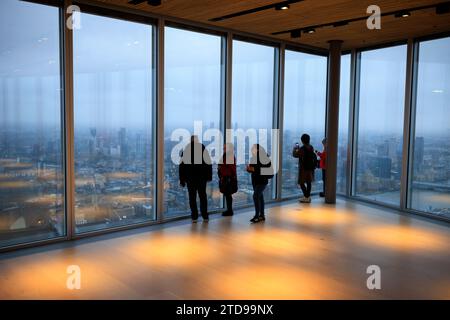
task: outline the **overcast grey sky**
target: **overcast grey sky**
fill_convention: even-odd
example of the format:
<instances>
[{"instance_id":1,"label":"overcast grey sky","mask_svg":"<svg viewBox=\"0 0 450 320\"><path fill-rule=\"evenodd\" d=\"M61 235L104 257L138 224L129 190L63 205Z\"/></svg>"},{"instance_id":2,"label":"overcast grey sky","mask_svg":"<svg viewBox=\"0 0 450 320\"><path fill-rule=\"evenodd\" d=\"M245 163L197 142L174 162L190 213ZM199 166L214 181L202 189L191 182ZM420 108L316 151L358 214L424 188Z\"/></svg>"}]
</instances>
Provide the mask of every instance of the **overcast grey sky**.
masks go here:
<instances>
[{"instance_id":1,"label":"overcast grey sky","mask_svg":"<svg viewBox=\"0 0 450 320\"><path fill-rule=\"evenodd\" d=\"M143 126L151 119L152 83L152 29L146 25L83 14L81 22L83 27L74 34L75 106L76 121L81 127L101 123L106 126ZM39 121L44 124L53 125L59 123L59 52L58 9L14 0L1 0L0 5L0 124L29 124ZM220 105L221 37L166 28L166 80L165 84L166 102L166 125L175 126L202 120L208 124L218 120ZM361 129L380 132L401 132L403 115L406 45L362 53L361 76ZM250 126L267 126L272 101L274 48L235 41L233 76L233 121ZM449 132L450 106L450 39L422 43L420 49L419 88L417 97L418 113L418 132L427 133L442 132L444 128ZM310 55L287 52L286 63L286 109L302 109L300 114L287 117L286 128L296 127L300 123L304 123L305 128L324 125L322 102L326 76L326 61ZM309 122L303 122L303 118L314 119ZM426 113L422 120L421 113Z\"/></svg>"}]
</instances>

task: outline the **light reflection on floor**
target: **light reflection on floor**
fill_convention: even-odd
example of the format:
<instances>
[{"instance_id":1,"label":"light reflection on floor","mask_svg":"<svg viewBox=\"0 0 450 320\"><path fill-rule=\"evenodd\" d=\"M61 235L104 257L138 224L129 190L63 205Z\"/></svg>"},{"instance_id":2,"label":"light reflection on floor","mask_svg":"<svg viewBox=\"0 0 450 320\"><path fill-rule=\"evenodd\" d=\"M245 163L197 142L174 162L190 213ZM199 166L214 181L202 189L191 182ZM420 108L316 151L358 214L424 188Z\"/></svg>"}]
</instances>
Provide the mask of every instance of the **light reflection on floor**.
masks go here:
<instances>
[{"instance_id":1,"label":"light reflection on floor","mask_svg":"<svg viewBox=\"0 0 450 320\"><path fill-rule=\"evenodd\" d=\"M433 232L432 230L427 230L415 228L411 228L407 226L377 225L376 226L365 228L356 232L356 241L366 242L368 245L373 246L381 247L392 250L399 250L413 253L419 251L432 252L440 252L444 253L447 248L448 250L448 237L442 236Z\"/></svg>"},{"instance_id":2,"label":"light reflection on floor","mask_svg":"<svg viewBox=\"0 0 450 320\"><path fill-rule=\"evenodd\" d=\"M314 226L329 226L336 227L336 226L349 224L356 218L352 212L345 211L341 211L337 212L335 207L319 207L317 208L313 207L306 210L302 209L294 210L289 210L288 212L284 213L282 219L297 223Z\"/></svg>"},{"instance_id":3,"label":"light reflection on floor","mask_svg":"<svg viewBox=\"0 0 450 320\"><path fill-rule=\"evenodd\" d=\"M80 243L74 243L63 249L23 252L16 256L7 254L0 255L0 298L87 299L162 299L166 298L191 299L323 299L450 298L450 232L448 227L398 216L391 212L385 212L358 204L340 202L337 207L325 206L318 202L308 205L291 204L271 208L265 224L249 225L251 211L229 218L218 217L205 224L180 223L155 230L138 230L127 235L117 234L106 239L98 238ZM369 291L366 287L366 267L372 264L379 264L382 270L382 291ZM82 271L82 289L77 291L66 290L66 267L73 264L79 265Z\"/></svg>"}]
</instances>

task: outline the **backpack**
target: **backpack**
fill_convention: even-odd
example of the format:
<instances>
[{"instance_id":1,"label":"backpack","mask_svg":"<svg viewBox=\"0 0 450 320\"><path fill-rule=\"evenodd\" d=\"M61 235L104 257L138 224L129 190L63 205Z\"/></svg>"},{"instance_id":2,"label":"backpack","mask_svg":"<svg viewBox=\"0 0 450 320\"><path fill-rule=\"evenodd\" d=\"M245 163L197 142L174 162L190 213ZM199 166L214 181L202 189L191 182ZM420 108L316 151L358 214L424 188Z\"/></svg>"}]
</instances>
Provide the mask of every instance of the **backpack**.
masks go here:
<instances>
[{"instance_id":1,"label":"backpack","mask_svg":"<svg viewBox=\"0 0 450 320\"><path fill-rule=\"evenodd\" d=\"M301 165L303 169L310 171L314 171L317 167L318 162L318 158L315 152L314 153L314 148L308 149L310 148L304 148L304 153L301 161Z\"/></svg>"}]
</instances>

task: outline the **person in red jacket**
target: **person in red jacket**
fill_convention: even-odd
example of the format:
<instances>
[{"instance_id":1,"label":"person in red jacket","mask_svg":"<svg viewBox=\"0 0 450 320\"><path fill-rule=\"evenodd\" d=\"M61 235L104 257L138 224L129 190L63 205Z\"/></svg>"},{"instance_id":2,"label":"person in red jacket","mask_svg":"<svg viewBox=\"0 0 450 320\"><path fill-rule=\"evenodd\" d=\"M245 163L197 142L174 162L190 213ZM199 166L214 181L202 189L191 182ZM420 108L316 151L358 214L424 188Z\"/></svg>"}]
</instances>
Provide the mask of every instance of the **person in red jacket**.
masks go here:
<instances>
[{"instance_id":1,"label":"person in red jacket","mask_svg":"<svg viewBox=\"0 0 450 320\"><path fill-rule=\"evenodd\" d=\"M233 216L232 202L233 202L232 194L236 193L238 189L237 177L236 164L236 159L234 153L234 148L233 144L224 144L224 153L221 160L218 165L219 187L220 191L224 196L226 200L227 209L223 212L222 216Z\"/></svg>"},{"instance_id":2,"label":"person in red jacket","mask_svg":"<svg viewBox=\"0 0 450 320\"><path fill-rule=\"evenodd\" d=\"M324 191L320 193L320 197L325 197L325 193L326 175L326 171L327 167L326 163L327 159L327 150L326 152L327 146L327 142L326 138L322 140L323 147L323 151L322 152L318 151L316 151L317 154L320 158L320 165L319 163L320 168L322 171L323 190Z\"/></svg>"}]
</instances>

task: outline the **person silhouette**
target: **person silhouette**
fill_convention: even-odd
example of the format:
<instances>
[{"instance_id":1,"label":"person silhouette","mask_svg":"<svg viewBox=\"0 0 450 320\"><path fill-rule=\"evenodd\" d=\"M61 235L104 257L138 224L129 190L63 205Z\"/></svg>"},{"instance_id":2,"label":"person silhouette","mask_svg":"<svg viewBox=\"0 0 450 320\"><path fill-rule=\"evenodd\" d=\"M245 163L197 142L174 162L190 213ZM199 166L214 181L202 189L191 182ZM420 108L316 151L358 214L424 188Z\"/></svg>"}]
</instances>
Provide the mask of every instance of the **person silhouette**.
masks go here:
<instances>
[{"instance_id":1,"label":"person silhouette","mask_svg":"<svg viewBox=\"0 0 450 320\"><path fill-rule=\"evenodd\" d=\"M208 202L206 190L207 182L212 181L212 165L209 153L204 145L199 142L197 136L192 136L190 143L186 146L181 155L181 159L179 167L179 176L180 184L183 188L187 185L192 222L196 223L198 219L197 194L198 194L200 201L200 211L204 222L209 222L208 206Z\"/></svg>"}]
</instances>

